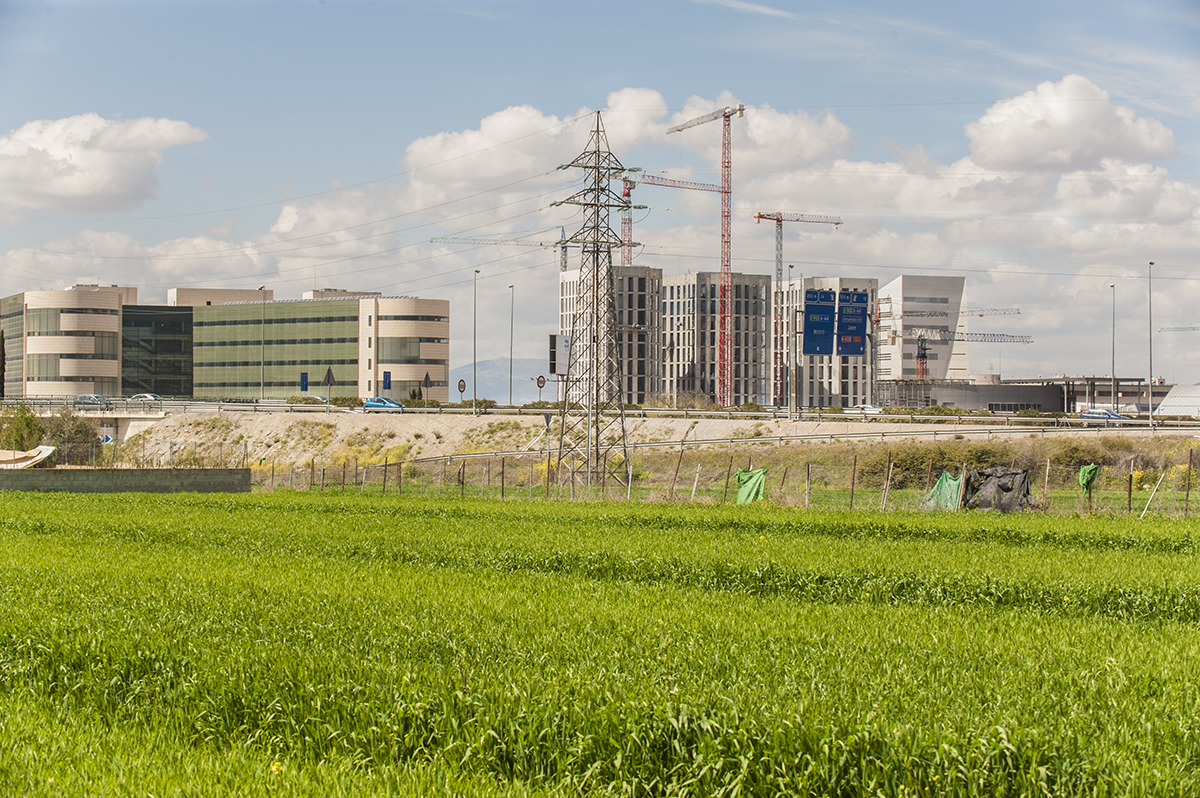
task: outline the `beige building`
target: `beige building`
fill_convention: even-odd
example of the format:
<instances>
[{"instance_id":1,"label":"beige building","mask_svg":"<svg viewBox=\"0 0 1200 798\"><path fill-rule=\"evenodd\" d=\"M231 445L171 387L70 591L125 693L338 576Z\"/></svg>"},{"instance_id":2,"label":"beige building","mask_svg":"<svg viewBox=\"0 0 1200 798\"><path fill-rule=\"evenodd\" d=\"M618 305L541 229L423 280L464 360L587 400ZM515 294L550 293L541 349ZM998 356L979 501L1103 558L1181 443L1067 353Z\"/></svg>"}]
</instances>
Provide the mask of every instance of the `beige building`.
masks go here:
<instances>
[{"instance_id":1,"label":"beige building","mask_svg":"<svg viewBox=\"0 0 1200 798\"><path fill-rule=\"evenodd\" d=\"M119 395L121 391L121 354L122 306L137 304L137 288L121 286L77 285L64 290L25 292L0 299L0 313L4 347L4 396L9 397L58 397L85 394Z\"/></svg>"},{"instance_id":2,"label":"beige building","mask_svg":"<svg viewBox=\"0 0 1200 798\"><path fill-rule=\"evenodd\" d=\"M274 299L273 289L221 289L199 288L170 288L167 293L167 306L206 306L217 305L229 302L268 301Z\"/></svg>"}]
</instances>

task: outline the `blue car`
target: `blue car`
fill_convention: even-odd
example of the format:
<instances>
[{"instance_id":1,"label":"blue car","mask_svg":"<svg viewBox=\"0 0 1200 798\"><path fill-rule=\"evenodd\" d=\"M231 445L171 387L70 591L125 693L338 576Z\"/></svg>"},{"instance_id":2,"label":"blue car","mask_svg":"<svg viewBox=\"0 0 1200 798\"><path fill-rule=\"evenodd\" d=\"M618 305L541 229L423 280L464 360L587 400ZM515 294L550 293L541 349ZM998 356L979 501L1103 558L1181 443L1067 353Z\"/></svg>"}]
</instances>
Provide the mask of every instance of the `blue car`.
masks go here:
<instances>
[{"instance_id":1,"label":"blue car","mask_svg":"<svg viewBox=\"0 0 1200 798\"><path fill-rule=\"evenodd\" d=\"M405 408L402 404L393 399L385 397L374 397L367 399L364 403L364 412L401 412Z\"/></svg>"},{"instance_id":2,"label":"blue car","mask_svg":"<svg viewBox=\"0 0 1200 798\"><path fill-rule=\"evenodd\" d=\"M1122 426L1121 422L1128 421L1129 419L1110 409L1102 408L1095 408L1082 411L1079 417L1084 420L1083 426L1090 426L1094 423L1098 425L1112 426Z\"/></svg>"}]
</instances>

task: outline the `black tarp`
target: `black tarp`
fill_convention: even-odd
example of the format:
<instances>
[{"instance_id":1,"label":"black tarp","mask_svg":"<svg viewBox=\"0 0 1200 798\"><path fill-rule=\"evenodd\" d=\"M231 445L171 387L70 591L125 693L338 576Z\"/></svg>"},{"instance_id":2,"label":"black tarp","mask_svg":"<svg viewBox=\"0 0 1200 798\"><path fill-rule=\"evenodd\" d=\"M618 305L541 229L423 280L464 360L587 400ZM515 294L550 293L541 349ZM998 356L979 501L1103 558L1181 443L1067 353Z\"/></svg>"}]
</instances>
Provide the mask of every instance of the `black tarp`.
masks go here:
<instances>
[{"instance_id":1,"label":"black tarp","mask_svg":"<svg viewBox=\"0 0 1200 798\"><path fill-rule=\"evenodd\" d=\"M969 472L963 498L963 506L972 509L995 509L1005 512L1020 511L1032 505L1033 501L1030 490L1028 469L1012 469L1000 466L979 470L973 469Z\"/></svg>"}]
</instances>

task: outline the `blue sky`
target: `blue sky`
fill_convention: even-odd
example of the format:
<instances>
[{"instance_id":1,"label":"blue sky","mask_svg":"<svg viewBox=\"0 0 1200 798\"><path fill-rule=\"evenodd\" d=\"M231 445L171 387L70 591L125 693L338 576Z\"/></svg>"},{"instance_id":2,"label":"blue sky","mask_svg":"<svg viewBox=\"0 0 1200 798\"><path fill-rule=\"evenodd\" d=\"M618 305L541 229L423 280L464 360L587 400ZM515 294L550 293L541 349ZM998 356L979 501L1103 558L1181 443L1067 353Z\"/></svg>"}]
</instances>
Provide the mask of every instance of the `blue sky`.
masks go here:
<instances>
[{"instance_id":1,"label":"blue sky","mask_svg":"<svg viewBox=\"0 0 1200 798\"><path fill-rule=\"evenodd\" d=\"M1156 260L1155 318L1164 325L1199 323L1200 282L1193 280L1200 226L1200 10L1191 2L966 4L667 2L327 2L0 2L0 293L64 286L81 277L142 286L143 301L161 300L170 285L273 286L280 297L294 297L315 284L449 298L454 308L452 359L457 366L470 358L470 275L480 267L480 329L506 331L510 282L519 296L517 357L543 357L546 334L555 331L555 255L546 251L433 246L428 237L454 233L537 234L573 220L547 206L570 191L568 177L553 170L586 143L586 112L603 108L615 152L624 163L714 182L718 126L665 136L665 125L734 101L748 105L747 118L734 121L734 269L758 273L772 270L771 231L752 223L755 209L839 213L847 222L837 233L788 228L787 257L806 273L891 278L902 273L962 273L975 306L1021 306L1023 316L980 320L972 329L1033 334L1036 344L1003 351L1004 376L1108 372L1110 282L1118 283L1118 373L1145 371L1145 260ZM641 188L637 200L652 207L638 220L639 262L676 271L716 268L716 197ZM1200 382L1200 351L1181 333L1156 336L1155 371L1170 380ZM507 355L507 335L481 335L481 358ZM995 371L998 350L975 347L973 371Z\"/></svg>"}]
</instances>

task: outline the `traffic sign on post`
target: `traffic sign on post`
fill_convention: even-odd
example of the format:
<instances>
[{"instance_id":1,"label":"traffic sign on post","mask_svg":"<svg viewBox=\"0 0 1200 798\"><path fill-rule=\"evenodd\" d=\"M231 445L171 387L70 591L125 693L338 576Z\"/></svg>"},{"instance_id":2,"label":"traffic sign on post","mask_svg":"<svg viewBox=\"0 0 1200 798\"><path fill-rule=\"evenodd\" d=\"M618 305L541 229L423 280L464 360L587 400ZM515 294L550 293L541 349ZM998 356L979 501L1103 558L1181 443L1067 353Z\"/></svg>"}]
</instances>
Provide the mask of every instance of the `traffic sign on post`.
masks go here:
<instances>
[{"instance_id":1,"label":"traffic sign on post","mask_svg":"<svg viewBox=\"0 0 1200 798\"><path fill-rule=\"evenodd\" d=\"M463 395L466 389L466 383L464 379L460 379L457 386L460 393L460 404L463 400Z\"/></svg>"}]
</instances>

